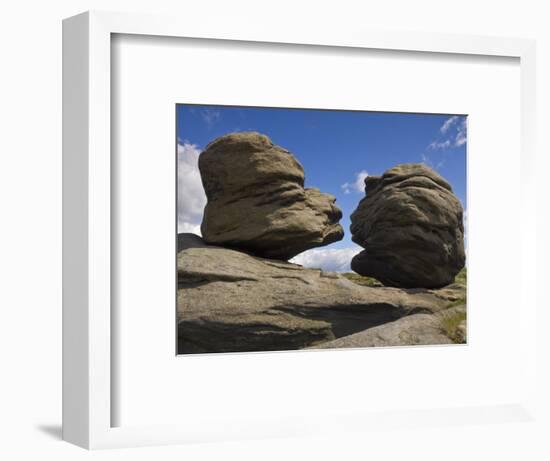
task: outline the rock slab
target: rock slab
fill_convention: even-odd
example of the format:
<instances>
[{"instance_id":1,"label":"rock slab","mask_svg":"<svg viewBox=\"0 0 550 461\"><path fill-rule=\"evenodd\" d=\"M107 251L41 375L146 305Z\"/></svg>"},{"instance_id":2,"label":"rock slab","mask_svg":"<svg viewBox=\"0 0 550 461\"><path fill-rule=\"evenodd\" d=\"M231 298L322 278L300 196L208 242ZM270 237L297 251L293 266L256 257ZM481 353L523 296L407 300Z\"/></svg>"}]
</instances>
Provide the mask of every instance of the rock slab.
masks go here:
<instances>
[{"instance_id":1,"label":"rock slab","mask_svg":"<svg viewBox=\"0 0 550 461\"><path fill-rule=\"evenodd\" d=\"M347 336L315 346L314 348L328 349L337 348L382 347L421 345L453 344L457 342L447 336L442 328L442 316L440 312L433 314L416 314L412 315ZM446 315L458 315L466 312L466 307L464 305L450 308L443 311ZM460 343L466 343L465 336L460 338Z\"/></svg>"},{"instance_id":2,"label":"rock slab","mask_svg":"<svg viewBox=\"0 0 550 461\"><path fill-rule=\"evenodd\" d=\"M342 239L344 234L339 222L343 213L335 206L335 197L313 188L304 188L304 169L291 152L274 144L267 136L254 132L240 132L222 136L211 142L199 157L199 168L207 199L201 229L204 239L208 243L241 250L254 255L274 259L287 260L308 249L329 244Z\"/></svg>"},{"instance_id":3,"label":"rock slab","mask_svg":"<svg viewBox=\"0 0 550 461\"><path fill-rule=\"evenodd\" d=\"M336 273L304 268L296 264L252 256L240 251L209 245L194 234L179 234L178 239L178 298L177 309L179 353L201 353L290 350L315 347L386 324L407 316L426 315L430 317L446 309L450 302L465 295L463 287L452 286L442 290L407 290L394 288L361 286ZM435 334L430 322L424 339L415 339L416 343L444 343L448 340ZM332 347L347 347L335 342ZM422 336L417 327L415 336ZM369 338L364 344L371 345Z\"/></svg>"},{"instance_id":4,"label":"rock slab","mask_svg":"<svg viewBox=\"0 0 550 461\"><path fill-rule=\"evenodd\" d=\"M462 206L448 182L425 164L402 164L388 170L380 177L371 176L366 178L366 195L351 216L351 226L352 240L366 249L353 258L351 266L354 271L362 275L376 278L388 286L411 288L438 288L452 283L457 273L463 268L465 263L463 217Z\"/></svg>"}]
</instances>

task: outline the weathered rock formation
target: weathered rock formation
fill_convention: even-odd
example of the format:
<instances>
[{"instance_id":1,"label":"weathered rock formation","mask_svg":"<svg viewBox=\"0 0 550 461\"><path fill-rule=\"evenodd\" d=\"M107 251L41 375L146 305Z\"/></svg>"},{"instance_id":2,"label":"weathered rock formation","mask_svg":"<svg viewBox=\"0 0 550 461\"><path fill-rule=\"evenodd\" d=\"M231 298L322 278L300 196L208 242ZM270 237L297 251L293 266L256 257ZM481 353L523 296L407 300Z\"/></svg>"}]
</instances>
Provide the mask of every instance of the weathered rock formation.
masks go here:
<instances>
[{"instance_id":1,"label":"weathered rock formation","mask_svg":"<svg viewBox=\"0 0 550 461\"><path fill-rule=\"evenodd\" d=\"M433 314L416 314L403 317L395 321L370 328L360 332L321 344L315 347L324 349L339 348L378 347L447 344L454 344L456 341L448 335L442 325L445 316L466 315L466 306L462 304ZM465 331L465 324L464 320L460 327L460 333L455 332L455 336ZM467 342L463 336L459 342Z\"/></svg>"},{"instance_id":2,"label":"weathered rock formation","mask_svg":"<svg viewBox=\"0 0 550 461\"><path fill-rule=\"evenodd\" d=\"M335 205L335 198L314 188L304 188L304 169L289 151L273 144L267 136L254 132L231 133L218 138L209 144L199 157L199 167L207 199L201 230L204 239L209 243L239 249L255 255L274 259L287 260L308 249L329 244L343 238L343 229L338 223L342 216L341 212Z\"/></svg>"},{"instance_id":3,"label":"weathered rock formation","mask_svg":"<svg viewBox=\"0 0 550 461\"><path fill-rule=\"evenodd\" d=\"M353 258L351 266L354 271L362 275L374 277L389 286L435 288L450 284L458 272L464 267L465 259L463 236L463 210L460 202L452 191L451 186L437 173L423 164L402 164L388 170L380 177L368 177L366 181L366 195L351 216L351 226L352 240L366 249Z\"/></svg>"},{"instance_id":4,"label":"weathered rock formation","mask_svg":"<svg viewBox=\"0 0 550 461\"><path fill-rule=\"evenodd\" d=\"M453 285L441 290L407 290L394 288L361 286L338 274L309 269L291 263L256 257L234 250L205 244L201 238L192 234L179 234L178 239L178 304L177 308L178 330L178 353L191 353L286 350L314 347L349 347L415 344L442 344L450 342L439 322L439 316L450 309L449 303L465 298L465 286Z\"/></svg>"}]
</instances>

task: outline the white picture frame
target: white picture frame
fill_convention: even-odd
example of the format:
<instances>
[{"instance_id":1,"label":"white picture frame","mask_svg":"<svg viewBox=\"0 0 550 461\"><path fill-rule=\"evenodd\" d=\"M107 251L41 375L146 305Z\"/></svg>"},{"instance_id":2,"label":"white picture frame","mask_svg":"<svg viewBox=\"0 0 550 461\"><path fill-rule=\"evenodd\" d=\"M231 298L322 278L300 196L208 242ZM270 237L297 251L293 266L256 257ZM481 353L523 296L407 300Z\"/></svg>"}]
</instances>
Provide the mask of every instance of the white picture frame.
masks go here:
<instances>
[{"instance_id":1,"label":"white picture frame","mask_svg":"<svg viewBox=\"0 0 550 461\"><path fill-rule=\"evenodd\" d=\"M112 376L119 366L111 355L111 188L113 179L111 175L111 42L113 34L129 34L143 36L178 37L262 43L298 44L315 47L360 48L394 51L512 57L520 59L521 85L521 216L522 223L521 254L521 279L535 280L536 237L536 201L532 181L536 167L535 144L535 46L534 41L523 39L363 30L334 34L329 31L317 32L306 28L285 30L268 24L251 24L249 29L235 28L229 23L224 29L211 30L207 24L188 24L177 19L125 13L88 12L65 20L63 24L63 439L86 448L104 448L181 443L204 440L251 438L291 434L320 433L337 429L335 425L316 426L298 421L284 421L262 425L240 426L231 431L226 427L213 427L209 433L191 433L185 425L153 425L112 427L111 399L113 395ZM368 430L380 419L388 426L445 425L445 421L476 422L495 422L535 417L536 396L530 392L520 403L495 407L447 408L425 408L423 412L389 410L376 416L360 415L354 421L354 430ZM522 346L529 368L526 375L527 385L535 386L534 357L536 352L535 329L536 295L523 287L520 303L526 314L522 326L531 340ZM351 420L337 427L342 430L350 429ZM391 423L393 417L400 422Z\"/></svg>"}]
</instances>

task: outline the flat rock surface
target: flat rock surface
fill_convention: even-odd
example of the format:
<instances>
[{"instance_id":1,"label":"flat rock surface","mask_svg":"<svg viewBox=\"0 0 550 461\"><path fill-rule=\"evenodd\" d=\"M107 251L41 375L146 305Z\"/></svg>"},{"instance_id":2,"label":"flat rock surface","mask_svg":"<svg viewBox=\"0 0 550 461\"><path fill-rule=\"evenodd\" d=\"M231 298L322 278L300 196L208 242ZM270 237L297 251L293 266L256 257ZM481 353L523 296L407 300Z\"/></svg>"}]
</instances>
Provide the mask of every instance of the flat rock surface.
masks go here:
<instances>
[{"instance_id":1,"label":"flat rock surface","mask_svg":"<svg viewBox=\"0 0 550 461\"><path fill-rule=\"evenodd\" d=\"M461 285L443 290L407 290L394 288L361 286L336 273L304 268L296 264L252 256L242 252L206 244L199 236L181 233L178 237L178 304L177 308L179 353L259 351L299 349L319 345L391 322L408 315L431 314L445 310L450 302L465 295Z\"/></svg>"},{"instance_id":2,"label":"flat rock surface","mask_svg":"<svg viewBox=\"0 0 550 461\"><path fill-rule=\"evenodd\" d=\"M452 283L457 273L464 267L465 259L463 236L463 211L461 203L452 191L451 186L436 172L423 164L402 164L388 170L380 177L373 176L366 179L366 195L351 216L351 226L352 240L366 249L353 258L351 268L359 274L376 278L387 286L407 287L439 288Z\"/></svg>"},{"instance_id":3,"label":"flat rock surface","mask_svg":"<svg viewBox=\"0 0 550 461\"><path fill-rule=\"evenodd\" d=\"M322 348L326 349L339 348L380 347L420 345L452 344L456 343L445 332L441 313L434 314L413 314L385 324L357 333L315 346L315 348ZM446 315L457 315L466 311L465 305L452 307L444 311ZM465 330L465 321L461 326Z\"/></svg>"},{"instance_id":4,"label":"flat rock surface","mask_svg":"<svg viewBox=\"0 0 550 461\"><path fill-rule=\"evenodd\" d=\"M339 222L342 216L340 209L335 205L335 197L313 188L304 188L304 169L290 151L274 144L267 136L254 132L243 132L225 135L211 142L199 157L199 168L207 199L201 229L204 239L209 243L237 249L262 257L287 260L308 249L325 245L342 239L344 234Z\"/></svg>"}]
</instances>

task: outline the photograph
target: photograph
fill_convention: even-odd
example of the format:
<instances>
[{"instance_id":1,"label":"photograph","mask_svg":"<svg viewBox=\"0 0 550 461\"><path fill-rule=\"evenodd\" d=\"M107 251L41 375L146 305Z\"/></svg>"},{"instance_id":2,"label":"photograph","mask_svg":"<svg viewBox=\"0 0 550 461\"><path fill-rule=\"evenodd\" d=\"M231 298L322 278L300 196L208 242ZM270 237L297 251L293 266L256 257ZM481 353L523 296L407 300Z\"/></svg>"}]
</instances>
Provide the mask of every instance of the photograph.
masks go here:
<instances>
[{"instance_id":1,"label":"photograph","mask_svg":"<svg viewBox=\"0 0 550 461\"><path fill-rule=\"evenodd\" d=\"M321 109L179 104L175 105L177 180L177 304L176 308L177 354L199 354L327 349L467 344L467 115Z\"/></svg>"}]
</instances>

